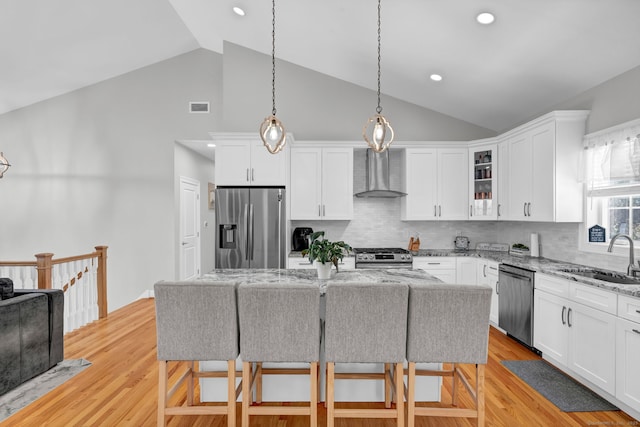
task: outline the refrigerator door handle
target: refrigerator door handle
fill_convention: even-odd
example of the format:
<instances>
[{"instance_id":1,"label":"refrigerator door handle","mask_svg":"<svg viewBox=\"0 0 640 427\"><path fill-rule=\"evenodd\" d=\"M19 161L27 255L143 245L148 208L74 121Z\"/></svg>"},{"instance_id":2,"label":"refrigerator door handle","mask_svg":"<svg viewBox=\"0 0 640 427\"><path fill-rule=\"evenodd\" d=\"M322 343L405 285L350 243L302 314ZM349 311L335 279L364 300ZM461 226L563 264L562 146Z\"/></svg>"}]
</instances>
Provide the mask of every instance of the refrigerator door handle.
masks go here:
<instances>
[{"instance_id":1,"label":"refrigerator door handle","mask_svg":"<svg viewBox=\"0 0 640 427\"><path fill-rule=\"evenodd\" d=\"M250 243L250 247L248 250L250 254L250 260L253 260L254 254L254 205L250 203L249 208L249 223L248 232Z\"/></svg>"},{"instance_id":2,"label":"refrigerator door handle","mask_svg":"<svg viewBox=\"0 0 640 427\"><path fill-rule=\"evenodd\" d=\"M245 260L249 260L250 235L249 230L248 208L248 204L244 204L244 218L245 230L247 230L246 234L245 247Z\"/></svg>"}]
</instances>

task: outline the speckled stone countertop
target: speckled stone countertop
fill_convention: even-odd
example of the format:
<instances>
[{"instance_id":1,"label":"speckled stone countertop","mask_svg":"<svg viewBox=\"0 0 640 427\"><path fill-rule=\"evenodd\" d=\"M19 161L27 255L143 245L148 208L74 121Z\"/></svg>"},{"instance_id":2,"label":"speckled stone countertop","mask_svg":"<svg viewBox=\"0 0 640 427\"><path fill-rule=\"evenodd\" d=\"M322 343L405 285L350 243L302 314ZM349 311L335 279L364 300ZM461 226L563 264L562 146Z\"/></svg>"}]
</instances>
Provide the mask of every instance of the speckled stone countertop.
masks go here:
<instances>
[{"instance_id":1,"label":"speckled stone countertop","mask_svg":"<svg viewBox=\"0 0 640 427\"><path fill-rule=\"evenodd\" d=\"M595 270L604 272L610 275L625 276L624 273L577 264L540 257L520 256L513 256L506 252L494 251L472 250L437 249L423 249L411 253L416 257L427 257L432 256L449 257L468 256L482 258L501 263L512 265L533 271L547 274L600 288L618 293L640 298L640 278L637 279L637 284L619 284L573 274L576 272L582 272Z\"/></svg>"},{"instance_id":2,"label":"speckled stone countertop","mask_svg":"<svg viewBox=\"0 0 640 427\"><path fill-rule=\"evenodd\" d=\"M328 283L395 283L416 284L435 284L443 282L430 274L422 270L400 269L379 270L373 269L343 270L338 271L332 270L330 279L324 280L318 280L316 269L217 269L203 275L199 280L218 282L230 282L238 284L259 283L290 284L297 284L302 283L317 284L321 292L325 291Z\"/></svg>"}]
</instances>

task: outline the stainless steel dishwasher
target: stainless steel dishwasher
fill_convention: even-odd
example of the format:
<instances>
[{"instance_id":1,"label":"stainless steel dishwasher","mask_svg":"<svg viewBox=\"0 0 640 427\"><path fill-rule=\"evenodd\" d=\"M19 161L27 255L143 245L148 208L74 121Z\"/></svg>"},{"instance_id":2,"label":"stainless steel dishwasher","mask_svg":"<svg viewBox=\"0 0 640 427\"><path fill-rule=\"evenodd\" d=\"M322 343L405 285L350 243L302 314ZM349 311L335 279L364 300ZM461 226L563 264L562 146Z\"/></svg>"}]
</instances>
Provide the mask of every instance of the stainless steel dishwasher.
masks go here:
<instances>
[{"instance_id":1,"label":"stainless steel dishwasher","mask_svg":"<svg viewBox=\"0 0 640 427\"><path fill-rule=\"evenodd\" d=\"M499 327L506 331L511 336L533 349L533 312L534 272L518 267L506 264L499 264L499 285L498 289L499 299Z\"/></svg>"}]
</instances>

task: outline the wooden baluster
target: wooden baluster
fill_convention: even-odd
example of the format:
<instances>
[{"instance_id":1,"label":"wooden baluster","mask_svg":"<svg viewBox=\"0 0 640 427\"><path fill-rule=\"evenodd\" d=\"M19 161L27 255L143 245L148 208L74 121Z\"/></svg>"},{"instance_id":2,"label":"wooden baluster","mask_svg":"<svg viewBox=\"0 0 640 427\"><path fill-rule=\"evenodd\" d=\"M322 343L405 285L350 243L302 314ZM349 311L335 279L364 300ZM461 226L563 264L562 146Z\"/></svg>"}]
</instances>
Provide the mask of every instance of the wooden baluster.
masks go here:
<instances>
[{"instance_id":1,"label":"wooden baluster","mask_svg":"<svg viewBox=\"0 0 640 427\"><path fill-rule=\"evenodd\" d=\"M53 253L41 253L35 255L37 263L38 281L38 289L52 289L51 276L52 265L52 261Z\"/></svg>"}]
</instances>

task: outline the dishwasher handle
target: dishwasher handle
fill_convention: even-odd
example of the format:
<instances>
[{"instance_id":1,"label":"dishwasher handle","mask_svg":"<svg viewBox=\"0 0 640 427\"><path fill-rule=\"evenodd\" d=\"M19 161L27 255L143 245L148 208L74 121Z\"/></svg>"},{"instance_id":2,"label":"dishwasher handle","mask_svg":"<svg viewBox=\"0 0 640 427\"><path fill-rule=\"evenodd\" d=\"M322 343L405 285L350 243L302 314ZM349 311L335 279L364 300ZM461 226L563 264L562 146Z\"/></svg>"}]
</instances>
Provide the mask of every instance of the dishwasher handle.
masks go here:
<instances>
[{"instance_id":1,"label":"dishwasher handle","mask_svg":"<svg viewBox=\"0 0 640 427\"><path fill-rule=\"evenodd\" d=\"M509 277L519 280L525 280L529 282L531 282L531 277L526 276L513 273L502 270L501 271L500 269L499 274L508 276Z\"/></svg>"}]
</instances>

